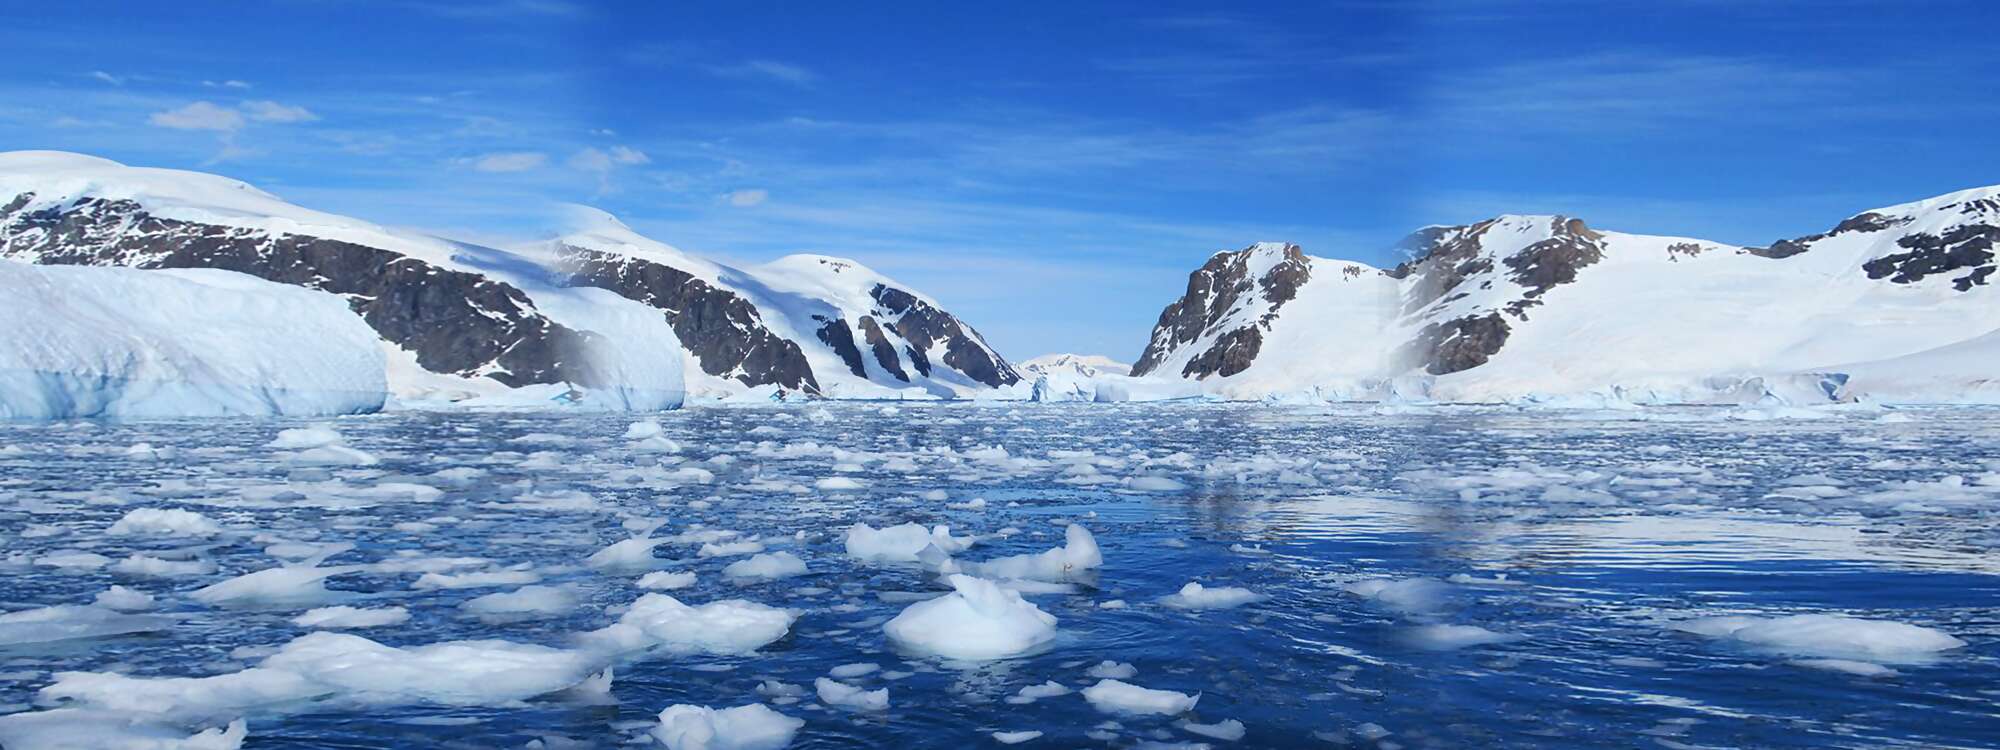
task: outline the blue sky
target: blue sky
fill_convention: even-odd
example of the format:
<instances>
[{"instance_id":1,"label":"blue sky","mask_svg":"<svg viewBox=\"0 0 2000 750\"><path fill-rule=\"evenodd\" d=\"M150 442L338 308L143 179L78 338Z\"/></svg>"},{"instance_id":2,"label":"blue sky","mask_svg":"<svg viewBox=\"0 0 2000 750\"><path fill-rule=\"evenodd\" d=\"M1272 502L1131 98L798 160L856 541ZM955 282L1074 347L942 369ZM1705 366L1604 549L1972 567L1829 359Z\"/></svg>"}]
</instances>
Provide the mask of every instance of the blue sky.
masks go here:
<instances>
[{"instance_id":1,"label":"blue sky","mask_svg":"<svg viewBox=\"0 0 2000 750\"><path fill-rule=\"evenodd\" d=\"M558 0L212 3L112 3L38 3L0 28L0 147L73 149L131 163L227 173L314 208L496 244L547 236L554 202L595 204L659 240L740 263L807 251L854 257L941 299L1014 359L1057 350L1135 357L1159 312L1208 254L1262 240L1296 241L1313 254L1392 264L1394 240L1421 224L1470 222L1499 213L1570 213L1607 229L1682 234L1750 245L1821 230L1862 209L2000 181L2000 139L1992 138L2000 60L1984 37L2000 13L1976 2L1574 2L1072 3L587 3Z\"/></svg>"}]
</instances>

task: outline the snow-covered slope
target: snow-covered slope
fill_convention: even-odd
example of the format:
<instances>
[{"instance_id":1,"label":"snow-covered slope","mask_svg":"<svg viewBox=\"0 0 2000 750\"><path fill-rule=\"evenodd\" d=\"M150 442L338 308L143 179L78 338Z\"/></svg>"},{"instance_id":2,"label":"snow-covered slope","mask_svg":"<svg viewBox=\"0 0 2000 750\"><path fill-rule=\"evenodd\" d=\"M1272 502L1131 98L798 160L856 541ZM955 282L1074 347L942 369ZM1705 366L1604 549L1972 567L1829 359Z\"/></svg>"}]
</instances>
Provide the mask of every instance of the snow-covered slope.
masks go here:
<instances>
[{"instance_id":1,"label":"snow-covered slope","mask_svg":"<svg viewBox=\"0 0 2000 750\"><path fill-rule=\"evenodd\" d=\"M643 236L603 212L578 207L573 230L546 247L559 257L573 284L600 287L664 311L690 354L689 381L692 390L710 395L731 395L753 387L777 388L831 397L966 396L1017 383L1021 377L974 329L942 309L937 302L852 260L816 255L792 255L760 266L738 268L703 259Z\"/></svg>"},{"instance_id":2,"label":"snow-covered slope","mask_svg":"<svg viewBox=\"0 0 2000 750\"><path fill-rule=\"evenodd\" d=\"M2000 188L1982 188L1863 213L1823 233L1752 249L1693 239L1598 231L1568 216L1504 216L1471 225L1425 228L1405 242L1414 259L1391 270L1304 255L1294 246L1267 243L1215 256L1191 277L1186 294L1164 311L1136 374L1201 380L1207 391L1233 398L1315 391L1333 398L1421 397L1489 402L1543 394L1595 393L1648 402L1735 401L1774 397L1794 400L1868 395L1855 387L1842 387L1849 363L1887 361L1963 342L2000 327L2000 301L1989 284L2000 227ZM1898 375L1904 385L1924 372Z\"/></svg>"},{"instance_id":3,"label":"snow-covered slope","mask_svg":"<svg viewBox=\"0 0 2000 750\"><path fill-rule=\"evenodd\" d=\"M42 267L0 260L0 294L10 318L0 329L0 418L149 417L245 415L334 415L378 410L387 398L384 360L374 332L333 296L224 271L201 269L164 271L79 267Z\"/></svg>"},{"instance_id":4,"label":"snow-covered slope","mask_svg":"<svg viewBox=\"0 0 2000 750\"><path fill-rule=\"evenodd\" d=\"M684 389L675 334L658 312L599 290L571 289L552 282L558 275L529 258L300 208L235 180L201 173L130 167L99 158L60 152L0 152L0 258L41 264L224 269L339 296L385 342L392 390L402 398L459 399L477 396L538 402L557 395L611 408L656 409L679 405Z\"/></svg>"}]
</instances>

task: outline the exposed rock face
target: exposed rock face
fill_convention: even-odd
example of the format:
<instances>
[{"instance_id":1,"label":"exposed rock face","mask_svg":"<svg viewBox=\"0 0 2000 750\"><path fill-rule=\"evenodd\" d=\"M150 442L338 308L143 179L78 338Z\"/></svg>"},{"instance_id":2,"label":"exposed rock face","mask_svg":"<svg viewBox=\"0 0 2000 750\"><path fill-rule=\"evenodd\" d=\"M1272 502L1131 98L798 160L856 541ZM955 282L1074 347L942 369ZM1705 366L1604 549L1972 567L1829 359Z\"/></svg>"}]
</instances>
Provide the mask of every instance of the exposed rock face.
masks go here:
<instances>
[{"instance_id":1,"label":"exposed rock face","mask_svg":"<svg viewBox=\"0 0 2000 750\"><path fill-rule=\"evenodd\" d=\"M872 316L863 316L860 320L860 326L866 340L878 364L887 372L899 380L908 383L910 378L903 370L895 348L888 340L881 328Z\"/></svg>"},{"instance_id":2,"label":"exposed rock face","mask_svg":"<svg viewBox=\"0 0 2000 750\"><path fill-rule=\"evenodd\" d=\"M1955 227L1941 234L1917 233L1898 238L1897 244L1908 251L1883 256L1864 264L1863 269L1872 280L1886 278L1893 282L1905 284L1920 281L1932 275L1966 271L1952 279L1953 286L1961 292L1970 290L1973 286L1986 284L1988 279L1995 271L1995 243L2000 240L2000 227L1981 224L1971 224Z\"/></svg>"},{"instance_id":3,"label":"exposed rock face","mask_svg":"<svg viewBox=\"0 0 2000 750\"><path fill-rule=\"evenodd\" d=\"M710 375L732 378L750 386L773 384L814 394L820 391L819 383L798 344L775 334L765 326L758 308L736 293L715 286L683 270L652 261L563 244L558 253L574 284L602 288L665 311L682 345L699 360L702 370ZM830 321L818 334L838 351L844 342L847 351L853 351L853 340L843 324L835 334L830 327L839 321ZM859 372L859 353L848 363Z\"/></svg>"},{"instance_id":4,"label":"exposed rock face","mask_svg":"<svg viewBox=\"0 0 2000 750\"><path fill-rule=\"evenodd\" d=\"M541 314L521 290L475 273L454 270L379 248L297 234L284 234L155 217L134 201L88 198L31 210L32 194L11 197L0 213L0 257L44 264L124 266L143 268L216 268L341 295L384 339L414 353L424 369L470 377L486 376L509 386L569 382L589 386L599 382L581 355L595 335L558 325Z\"/></svg>"},{"instance_id":5,"label":"exposed rock face","mask_svg":"<svg viewBox=\"0 0 2000 750\"><path fill-rule=\"evenodd\" d=\"M1020 377L1011 365L994 353L981 336L954 316L903 290L877 283L869 293L877 305L876 315L883 320L892 321L887 325L915 349L908 350L917 369L928 377L930 365L927 354L941 344L944 350L941 360L943 364L984 385L998 387L1019 383ZM879 359L882 350L877 349Z\"/></svg>"},{"instance_id":6,"label":"exposed rock face","mask_svg":"<svg viewBox=\"0 0 2000 750\"><path fill-rule=\"evenodd\" d=\"M1434 375L1441 375L1470 369L1486 363L1505 343L1511 328L1498 312L1468 317L1425 325L1408 344L1402 359L1420 363L1424 372Z\"/></svg>"},{"instance_id":7,"label":"exposed rock face","mask_svg":"<svg viewBox=\"0 0 2000 750\"><path fill-rule=\"evenodd\" d=\"M1209 336L1214 338L1209 347L1188 361L1180 374L1187 377L1227 376L1241 371L1254 361L1263 342L1259 327L1266 328L1279 309L1295 298L1300 288L1311 279L1311 263L1297 245L1261 244L1233 252L1218 253L1190 275L1184 295L1161 311L1153 336L1131 372L1135 375L1146 375L1157 369L1171 352Z\"/></svg>"}]
</instances>

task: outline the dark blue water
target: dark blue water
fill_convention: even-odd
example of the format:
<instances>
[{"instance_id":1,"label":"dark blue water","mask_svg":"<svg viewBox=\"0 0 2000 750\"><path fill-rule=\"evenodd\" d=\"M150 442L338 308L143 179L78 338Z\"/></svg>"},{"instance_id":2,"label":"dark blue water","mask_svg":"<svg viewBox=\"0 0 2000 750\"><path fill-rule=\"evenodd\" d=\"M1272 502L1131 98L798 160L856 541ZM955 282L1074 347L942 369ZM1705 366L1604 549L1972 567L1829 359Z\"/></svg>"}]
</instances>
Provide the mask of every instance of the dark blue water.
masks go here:
<instances>
[{"instance_id":1,"label":"dark blue water","mask_svg":"<svg viewBox=\"0 0 2000 750\"><path fill-rule=\"evenodd\" d=\"M799 612L789 635L748 657L666 657L619 665L608 703L552 695L501 706L272 705L248 710L249 748L618 747L641 737L667 705L733 706L769 700L756 690L767 679L805 687L806 699L774 708L805 721L794 747L993 747L990 731L1043 730L1031 748L1188 742L1244 747L1996 747L2000 732L2000 412L1974 410L1839 413L1822 420L1739 421L1723 410L1690 409L1631 415L1228 405L828 405L692 409L659 417L678 453L634 452L623 437L631 417L557 414L398 414L336 421L347 445L378 457L375 466L294 467L265 445L287 422L227 421L0 426L0 527L8 557L0 595L10 609L85 603L114 583L151 593L181 623L166 632L11 646L0 652L0 704L11 714L54 707L38 691L64 670L198 677L233 672L307 631L289 621L307 606L217 609L186 598L198 587L274 564L273 542L355 543L328 564L372 564L408 556L484 558L473 570L520 565L577 594L578 606L548 619L487 623L458 609L471 597L511 589L417 590L415 573L373 569L329 581L354 607L406 606L409 622L351 632L397 647L482 638L561 646L640 596L633 574L606 574L581 565L592 552L628 536L625 519L665 520L659 536L701 527L737 530L806 559L808 575L741 585L719 574L733 558L696 558L694 545L659 546L660 568L698 573L697 585L669 593L690 604L737 597ZM1064 523L1083 523L1104 547L1105 568L1071 592L1028 596L1060 622L1057 642L1038 654L966 668L897 652L879 628L910 603L897 592L943 592L920 568L858 564L845 556L839 532L857 521L883 527L908 520L986 537L960 559L980 560L1061 546ZM1902 622L1950 633L1968 645L1919 658L1882 659L1894 675L1861 676L1799 664L1817 654L1762 650L1673 630L1668 624L1706 615L1808 613ZM1050 679L1080 690L1103 659L1134 665L1133 684L1202 695L1191 716L1142 718L1102 714L1075 693L1012 706L1003 698ZM154 579L36 564L56 551L93 551L117 561L136 551L216 562L216 574ZM106 536L105 529L132 508L188 508L228 528L210 540ZM890 689L890 710L868 715L816 705L812 680L852 662L882 667L852 683ZM1427 606L1400 611L1343 590L1360 579L1453 578ZM1189 581L1249 588L1267 598L1238 608L1189 613L1154 603ZM1434 624L1475 625L1512 640L1451 650L1426 649L1411 634ZM598 510L547 511L505 506L519 495L570 490L594 496ZM398 482L429 484L445 493L432 501L353 501L354 490ZM1248 732L1234 744L1187 732L1178 723L1241 720ZM837 474L864 482L861 491L815 490L816 481ZM1172 478L1184 489L1126 490L1134 476ZM436 472L467 466L480 472L448 480ZM140 442L165 452L127 455Z\"/></svg>"}]
</instances>

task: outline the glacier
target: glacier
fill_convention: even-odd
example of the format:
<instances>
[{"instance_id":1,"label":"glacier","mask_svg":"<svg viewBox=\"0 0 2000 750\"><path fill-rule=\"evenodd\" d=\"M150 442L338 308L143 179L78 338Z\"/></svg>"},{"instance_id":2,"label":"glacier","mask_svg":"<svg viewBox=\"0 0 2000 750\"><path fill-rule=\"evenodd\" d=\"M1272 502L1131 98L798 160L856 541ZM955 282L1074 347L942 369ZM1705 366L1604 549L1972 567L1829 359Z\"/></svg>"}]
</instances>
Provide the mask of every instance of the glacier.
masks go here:
<instances>
[{"instance_id":1,"label":"glacier","mask_svg":"<svg viewBox=\"0 0 2000 750\"><path fill-rule=\"evenodd\" d=\"M388 398L385 362L375 335L338 297L230 272L201 269L145 271L117 268L35 266L0 260L0 292L16 322L0 328L0 417L37 419L214 416L328 416L378 411Z\"/></svg>"}]
</instances>

